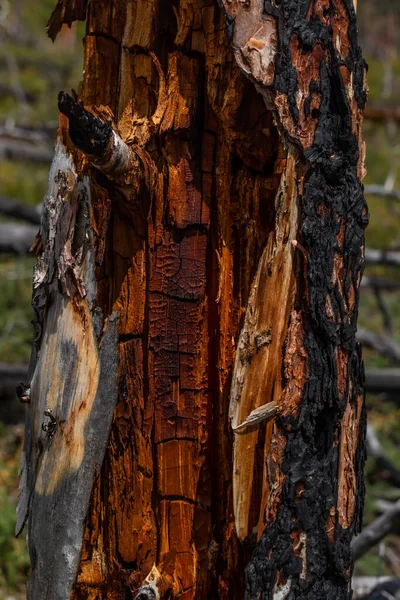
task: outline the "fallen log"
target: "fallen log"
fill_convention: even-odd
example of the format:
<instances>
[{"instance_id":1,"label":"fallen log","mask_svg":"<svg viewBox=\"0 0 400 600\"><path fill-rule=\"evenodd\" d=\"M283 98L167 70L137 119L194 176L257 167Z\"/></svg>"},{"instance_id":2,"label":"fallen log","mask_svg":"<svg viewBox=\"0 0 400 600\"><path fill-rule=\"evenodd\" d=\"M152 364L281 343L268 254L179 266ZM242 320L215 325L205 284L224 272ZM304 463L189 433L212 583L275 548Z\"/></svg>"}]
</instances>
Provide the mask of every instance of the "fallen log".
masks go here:
<instances>
[{"instance_id":1,"label":"fallen log","mask_svg":"<svg viewBox=\"0 0 400 600\"><path fill-rule=\"evenodd\" d=\"M29 161L37 163L50 164L52 159L53 153L51 147L39 146L41 147L29 146L24 142L12 140L0 140L0 157L4 159L10 159L20 161Z\"/></svg>"},{"instance_id":2,"label":"fallen log","mask_svg":"<svg viewBox=\"0 0 400 600\"><path fill-rule=\"evenodd\" d=\"M24 404L18 401L16 393L17 386L27 381L28 373L28 365L22 364L12 364L0 363L0 421L8 425L22 423L24 419L25 409Z\"/></svg>"},{"instance_id":3,"label":"fallen log","mask_svg":"<svg viewBox=\"0 0 400 600\"><path fill-rule=\"evenodd\" d=\"M398 107L382 106L372 105L368 104L365 108L364 113L364 118L369 120L376 121L387 121L400 122L400 111Z\"/></svg>"},{"instance_id":4,"label":"fallen log","mask_svg":"<svg viewBox=\"0 0 400 600\"><path fill-rule=\"evenodd\" d=\"M400 347L393 339L388 336L382 336L366 330L361 329L357 331L357 339L366 347L376 350L380 354L389 358L397 362L400 362Z\"/></svg>"},{"instance_id":5,"label":"fallen log","mask_svg":"<svg viewBox=\"0 0 400 600\"><path fill-rule=\"evenodd\" d=\"M42 205L32 206L23 204L14 200L8 198L4 196L0 196L0 214L12 218L21 219L28 222L36 225L40 224Z\"/></svg>"},{"instance_id":6,"label":"fallen log","mask_svg":"<svg viewBox=\"0 0 400 600\"><path fill-rule=\"evenodd\" d=\"M365 258L367 265L378 264L388 265L393 266L400 266L400 252L389 250L374 249L370 248L365 248Z\"/></svg>"},{"instance_id":7,"label":"fallen log","mask_svg":"<svg viewBox=\"0 0 400 600\"><path fill-rule=\"evenodd\" d=\"M392 582L397 582L398 585L399 580L386 576L381 577L369 576L352 577L352 586L355 598L359 600L370 600L371 597L374 600L385 598L389 599L394 597L387 595L385 596L378 596L374 594L384 591L387 592L392 589Z\"/></svg>"},{"instance_id":8,"label":"fallen log","mask_svg":"<svg viewBox=\"0 0 400 600\"><path fill-rule=\"evenodd\" d=\"M366 388L369 393L391 392L398 392L400 389L400 368L389 368L387 369L366 369Z\"/></svg>"},{"instance_id":9,"label":"fallen log","mask_svg":"<svg viewBox=\"0 0 400 600\"><path fill-rule=\"evenodd\" d=\"M366 288L379 289L383 291L395 291L400 289L400 281L394 281L376 278L363 277L361 284L361 288Z\"/></svg>"},{"instance_id":10,"label":"fallen log","mask_svg":"<svg viewBox=\"0 0 400 600\"><path fill-rule=\"evenodd\" d=\"M400 191L392 189L388 189L383 185L379 185L374 184L370 185L364 185L364 191L366 195L373 195L382 197L387 198L391 198L400 201Z\"/></svg>"},{"instance_id":11,"label":"fallen log","mask_svg":"<svg viewBox=\"0 0 400 600\"><path fill-rule=\"evenodd\" d=\"M389 481L393 485L400 488L400 471L386 456L377 436L376 432L373 426L369 423L367 427L367 431L366 438L368 454L374 458L377 468L382 476Z\"/></svg>"},{"instance_id":12,"label":"fallen log","mask_svg":"<svg viewBox=\"0 0 400 600\"><path fill-rule=\"evenodd\" d=\"M5 223L0 223L0 253L5 253L24 254L28 253L35 239L38 230L37 226L25 224Z\"/></svg>"},{"instance_id":13,"label":"fallen log","mask_svg":"<svg viewBox=\"0 0 400 600\"><path fill-rule=\"evenodd\" d=\"M400 500L397 500L388 510L383 513L371 523L363 529L361 533L357 537L352 540L351 546L354 559L358 559L387 535L392 532L394 527L400 522Z\"/></svg>"}]
</instances>

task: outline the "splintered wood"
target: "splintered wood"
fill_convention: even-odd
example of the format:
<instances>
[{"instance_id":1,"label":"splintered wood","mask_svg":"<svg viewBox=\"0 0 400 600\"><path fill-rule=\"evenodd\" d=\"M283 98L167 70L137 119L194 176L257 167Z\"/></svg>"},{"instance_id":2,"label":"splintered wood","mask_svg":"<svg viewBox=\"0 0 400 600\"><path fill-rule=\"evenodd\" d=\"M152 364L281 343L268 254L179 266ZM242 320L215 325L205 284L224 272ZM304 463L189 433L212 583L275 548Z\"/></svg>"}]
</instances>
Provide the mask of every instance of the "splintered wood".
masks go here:
<instances>
[{"instance_id":1,"label":"splintered wood","mask_svg":"<svg viewBox=\"0 0 400 600\"><path fill-rule=\"evenodd\" d=\"M327 68L337 69L332 52L341 53L340 69L349 148L361 143L357 91L363 83L347 70L359 57L346 33L353 14L346 0L309 4L304 1L182 0L175 2L104 0L89 2L60 0L48 25L52 38L64 23L86 16L85 57L79 105L66 95L61 96L59 139L62 167L53 166L38 250L34 292L38 343L34 346L19 529L29 512L29 541L33 567L28 595L31 600L107 600L173 598L183 600L281 598L312 588L309 600L325 597L309 578L325 560L339 528L352 532L360 512L356 494L359 488L363 425L362 378L352 330L340 328L355 322L364 212L352 221L354 239L346 229L350 208L340 203L358 177L337 159L329 150L329 132L339 128L326 112L331 104ZM350 562L336 578L346 588ZM325 546L317 543L318 526L327 538ZM319 555L308 552L308 543L322 549ZM325 507L318 494L329 488ZM335 589L328 598L348 598ZM364 163L360 152L357 172L361 176Z\"/></svg>"},{"instance_id":2,"label":"splintered wood","mask_svg":"<svg viewBox=\"0 0 400 600\"><path fill-rule=\"evenodd\" d=\"M234 430L268 400L278 406L282 395L282 350L287 334L288 319L293 306L295 291L293 262L295 258L291 242L297 234L297 193L295 189L295 158L289 155L276 200L276 221L274 235L270 237L260 260L248 302L244 324L239 339L232 379L230 407L230 416ZM236 435L234 443L233 476L233 496L236 531L242 540L251 533L250 527L255 527L249 520L253 492L255 449L258 441L259 431L254 428L245 435Z\"/></svg>"}]
</instances>

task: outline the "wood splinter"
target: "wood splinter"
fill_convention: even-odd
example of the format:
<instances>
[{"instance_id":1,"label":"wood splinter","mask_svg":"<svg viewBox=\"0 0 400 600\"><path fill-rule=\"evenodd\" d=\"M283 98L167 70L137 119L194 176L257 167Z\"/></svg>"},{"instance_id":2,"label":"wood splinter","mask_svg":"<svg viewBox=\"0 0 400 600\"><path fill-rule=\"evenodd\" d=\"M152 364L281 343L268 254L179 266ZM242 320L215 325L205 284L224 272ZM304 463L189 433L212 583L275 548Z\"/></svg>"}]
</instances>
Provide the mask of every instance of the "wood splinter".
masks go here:
<instances>
[{"instance_id":1,"label":"wood splinter","mask_svg":"<svg viewBox=\"0 0 400 600\"><path fill-rule=\"evenodd\" d=\"M307 260L309 255L308 251L296 240L294 238L291 242L291 243L293 247L298 249L303 255L306 260Z\"/></svg>"},{"instance_id":2,"label":"wood splinter","mask_svg":"<svg viewBox=\"0 0 400 600\"><path fill-rule=\"evenodd\" d=\"M160 600L160 595L159 591L157 587L157 583L161 578L161 573L154 564L152 568L142 585L139 589L136 595L134 600Z\"/></svg>"},{"instance_id":3,"label":"wood splinter","mask_svg":"<svg viewBox=\"0 0 400 600\"><path fill-rule=\"evenodd\" d=\"M244 422L236 426L232 426L233 432L238 433L249 427L260 423L265 420L269 420L273 418L276 414L277 410L277 404L274 400L257 408L252 411L251 412Z\"/></svg>"}]
</instances>

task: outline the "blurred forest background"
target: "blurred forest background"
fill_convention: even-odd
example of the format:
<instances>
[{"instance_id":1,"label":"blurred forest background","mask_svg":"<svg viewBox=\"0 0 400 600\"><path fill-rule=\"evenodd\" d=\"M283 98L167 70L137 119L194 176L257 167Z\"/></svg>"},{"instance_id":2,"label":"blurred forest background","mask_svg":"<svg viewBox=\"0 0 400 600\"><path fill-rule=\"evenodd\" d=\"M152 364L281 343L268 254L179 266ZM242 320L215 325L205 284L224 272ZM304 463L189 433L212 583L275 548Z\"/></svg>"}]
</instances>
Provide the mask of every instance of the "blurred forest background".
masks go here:
<instances>
[{"instance_id":1,"label":"blurred forest background","mask_svg":"<svg viewBox=\"0 0 400 600\"><path fill-rule=\"evenodd\" d=\"M78 90L82 72L84 23L62 30L54 44L46 37L45 26L57 0L0 0L0 508L0 600L23 599L29 563L24 539L14 539L15 509L18 487L17 475L23 430L23 407L15 397L15 386L25 379L32 337L30 300L33 259L28 250L34 239L40 219L40 206L45 194L57 127L57 95L60 90ZM364 134L367 146L367 176L364 182L370 211L370 223L367 233L367 265L362 289L359 323L359 339L363 342L366 371L368 418L368 460L366 474L367 495L364 520L376 537L357 550L359 556L355 569L356 581L363 582L365 577L400 577L400 223L400 0L359 0L358 7L361 44L368 64L369 100L364 123Z\"/></svg>"}]
</instances>

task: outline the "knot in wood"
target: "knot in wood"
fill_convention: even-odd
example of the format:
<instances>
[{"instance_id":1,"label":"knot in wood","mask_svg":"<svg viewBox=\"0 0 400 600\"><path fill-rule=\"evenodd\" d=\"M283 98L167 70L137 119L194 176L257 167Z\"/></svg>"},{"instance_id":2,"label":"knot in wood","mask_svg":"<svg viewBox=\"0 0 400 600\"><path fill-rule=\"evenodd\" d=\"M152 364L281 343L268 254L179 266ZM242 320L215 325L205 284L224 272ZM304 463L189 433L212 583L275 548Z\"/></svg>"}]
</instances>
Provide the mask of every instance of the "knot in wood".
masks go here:
<instances>
[{"instance_id":1,"label":"knot in wood","mask_svg":"<svg viewBox=\"0 0 400 600\"><path fill-rule=\"evenodd\" d=\"M30 402L31 394L31 390L30 385L27 385L23 383L21 383L18 387L17 385L16 392L17 396L22 403L28 403Z\"/></svg>"},{"instance_id":2,"label":"knot in wood","mask_svg":"<svg viewBox=\"0 0 400 600\"><path fill-rule=\"evenodd\" d=\"M267 329L262 331L254 336L254 341L256 349L256 353L257 352L263 347L270 344L272 340L272 333L270 329Z\"/></svg>"},{"instance_id":3,"label":"knot in wood","mask_svg":"<svg viewBox=\"0 0 400 600\"><path fill-rule=\"evenodd\" d=\"M58 422L57 420L52 413L52 410L48 408L44 411L44 415L50 419L50 422L43 422L42 425L42 429L46 434L46 439L50 441L53 437L55 433L57 426Z\"/></svg>"}]
</instances>

